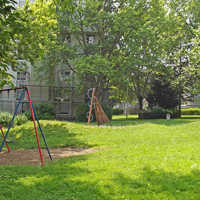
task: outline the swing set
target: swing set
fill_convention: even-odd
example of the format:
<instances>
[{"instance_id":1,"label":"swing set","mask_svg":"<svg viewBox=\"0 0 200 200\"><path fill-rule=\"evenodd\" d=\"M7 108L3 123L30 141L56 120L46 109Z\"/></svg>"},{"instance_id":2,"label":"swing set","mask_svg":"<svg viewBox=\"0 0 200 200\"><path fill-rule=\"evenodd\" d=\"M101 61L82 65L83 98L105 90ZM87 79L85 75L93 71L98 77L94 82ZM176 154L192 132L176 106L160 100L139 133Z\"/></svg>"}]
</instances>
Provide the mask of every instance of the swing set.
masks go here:
<instances>
[{"instance_id":1,"label":"swing set","mask_svg":"<svg viewBox=\"0 0 200 200\"><path fill-rule=\"evenodd\" d=\"M14 90L16 92L17 90L21 90L21 93L19 99L15 108L14 114L11 120L8 125L8 128L5 134L4 133L3 128L0 124L0 129L3 139L3 140L0 147L0 152L1 152L5 144L9 153L11 151L9 146L8 143L7 139L9 132L13 125L14 121L15 118L22 104L22 100L24 99L25 95L27 95L29 104L30 112L31 110L32 120L33 122L36 139L39 153L40 156L41 166L44 166L44 157L43 157L39 139L37 126L38 126L39 129L45 145L47 151L49 156L50 160L52 160L52 157L46 141L46 139L41 127L36 111L32 103L31 99L30 92L27 87L23 86L24 87L17 87L13 89L2 89L1 88L0 93L3 92L7 91L8 93L12 90ZM38 125L35 124L37 120L37 124Z\"/></svg>"}]
</instances>

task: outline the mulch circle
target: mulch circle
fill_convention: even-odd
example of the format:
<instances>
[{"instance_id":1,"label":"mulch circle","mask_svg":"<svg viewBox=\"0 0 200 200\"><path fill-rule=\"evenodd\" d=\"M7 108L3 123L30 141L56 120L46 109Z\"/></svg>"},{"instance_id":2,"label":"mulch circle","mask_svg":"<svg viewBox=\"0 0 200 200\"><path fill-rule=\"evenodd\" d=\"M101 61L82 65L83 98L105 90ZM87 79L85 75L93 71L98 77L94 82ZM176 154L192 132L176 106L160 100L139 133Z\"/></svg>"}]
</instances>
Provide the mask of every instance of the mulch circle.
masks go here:
<instances>
[{"instance_id":1,"label":"mulch circle","mask_svg":"<svg viewBox=\"0 0 200 200\"><path fill-rule=\"evenodd\" d=\"M40 158L39 154L38 149L31 149L27 150L21 149L19 150L11 150L11 152L3 151L5 152L0 152L0 165L34 165L39 166L41 165ZM57 160L63 158L72 156L88 154L89 153L96 152L96 149L92 148L88 149L89 148L74 148L66 147L64 148L60 148L50 149L51 155L53 159L53 160ZM42 149L42 153L45 161L45 164L50 161L48 154L46 150L47 149Z\"/></svg>"}]
</instances>

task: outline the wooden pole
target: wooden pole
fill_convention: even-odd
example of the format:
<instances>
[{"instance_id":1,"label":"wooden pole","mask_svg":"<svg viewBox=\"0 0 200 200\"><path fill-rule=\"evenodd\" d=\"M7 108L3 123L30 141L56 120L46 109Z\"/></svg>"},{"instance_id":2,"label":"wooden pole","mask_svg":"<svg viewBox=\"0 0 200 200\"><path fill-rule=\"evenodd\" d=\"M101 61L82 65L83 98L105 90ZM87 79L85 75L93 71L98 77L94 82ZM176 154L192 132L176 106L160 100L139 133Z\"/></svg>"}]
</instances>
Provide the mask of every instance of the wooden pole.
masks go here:
<instances>
[{"instance_id":1,"label":"wooden pole","mask_svg":"<svg viewBox=\"0 0 200 200\"><path fill-rule=\"evenodd\" d=\"M95 88L93 88L92 92L92 96L89 110L88 120L88 124L90 124L90 121L92 112L92 108L94 101Z\"/></svg>"}]
</instances>

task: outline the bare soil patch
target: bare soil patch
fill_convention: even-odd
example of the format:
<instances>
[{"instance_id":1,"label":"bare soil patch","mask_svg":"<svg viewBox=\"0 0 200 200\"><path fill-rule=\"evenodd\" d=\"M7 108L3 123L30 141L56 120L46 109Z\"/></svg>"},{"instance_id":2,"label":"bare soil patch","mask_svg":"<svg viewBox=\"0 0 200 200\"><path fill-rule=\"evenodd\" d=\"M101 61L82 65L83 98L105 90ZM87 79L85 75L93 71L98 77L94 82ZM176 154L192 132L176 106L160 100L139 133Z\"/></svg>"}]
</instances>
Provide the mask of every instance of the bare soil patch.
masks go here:
<instances>
[{"instance_id":1,"label":"bare soil patch","mask_svg":"<svg viewBox=\"0 0 200 200\"><path fill-rule=\"evenodd\" d=\"M31 149L27 150L21 149L19 150L12 150L9 153L5 151L4 152L0 152L0 165L35 165L39 166L41 165L40 158L39 154L38 149ZM60 148L50 149L51 155L54 161L62 158L73 156L82 155L94 152L98 151L97 150L93 148L88 149L84 148L74 148L67 147L63 148ZM46 164L51 161L46 150L47 149L42 149L42 153L44 158L45 164Z\"/></svg>"}]
</instances>

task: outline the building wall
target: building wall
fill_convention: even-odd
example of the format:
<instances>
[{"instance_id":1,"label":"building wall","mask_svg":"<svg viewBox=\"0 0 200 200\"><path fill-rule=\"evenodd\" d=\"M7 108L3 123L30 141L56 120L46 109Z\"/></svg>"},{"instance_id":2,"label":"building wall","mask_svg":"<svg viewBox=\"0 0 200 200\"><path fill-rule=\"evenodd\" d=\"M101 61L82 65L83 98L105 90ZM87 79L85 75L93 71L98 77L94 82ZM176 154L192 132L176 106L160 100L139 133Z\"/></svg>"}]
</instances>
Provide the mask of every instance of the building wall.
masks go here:
<instances>
[{"instance_id":1,"label":"building wall","mask_svg":"<svg viewBox=\"0 0 200 200\"><path fill-rule=\"evenodd\" d=\"M20 7L24 6L24 5L26 1L27 0L16 0L18 6ZM36 0L29 0L29 2L34 2Z\"/></svg>"}]
</instances>

